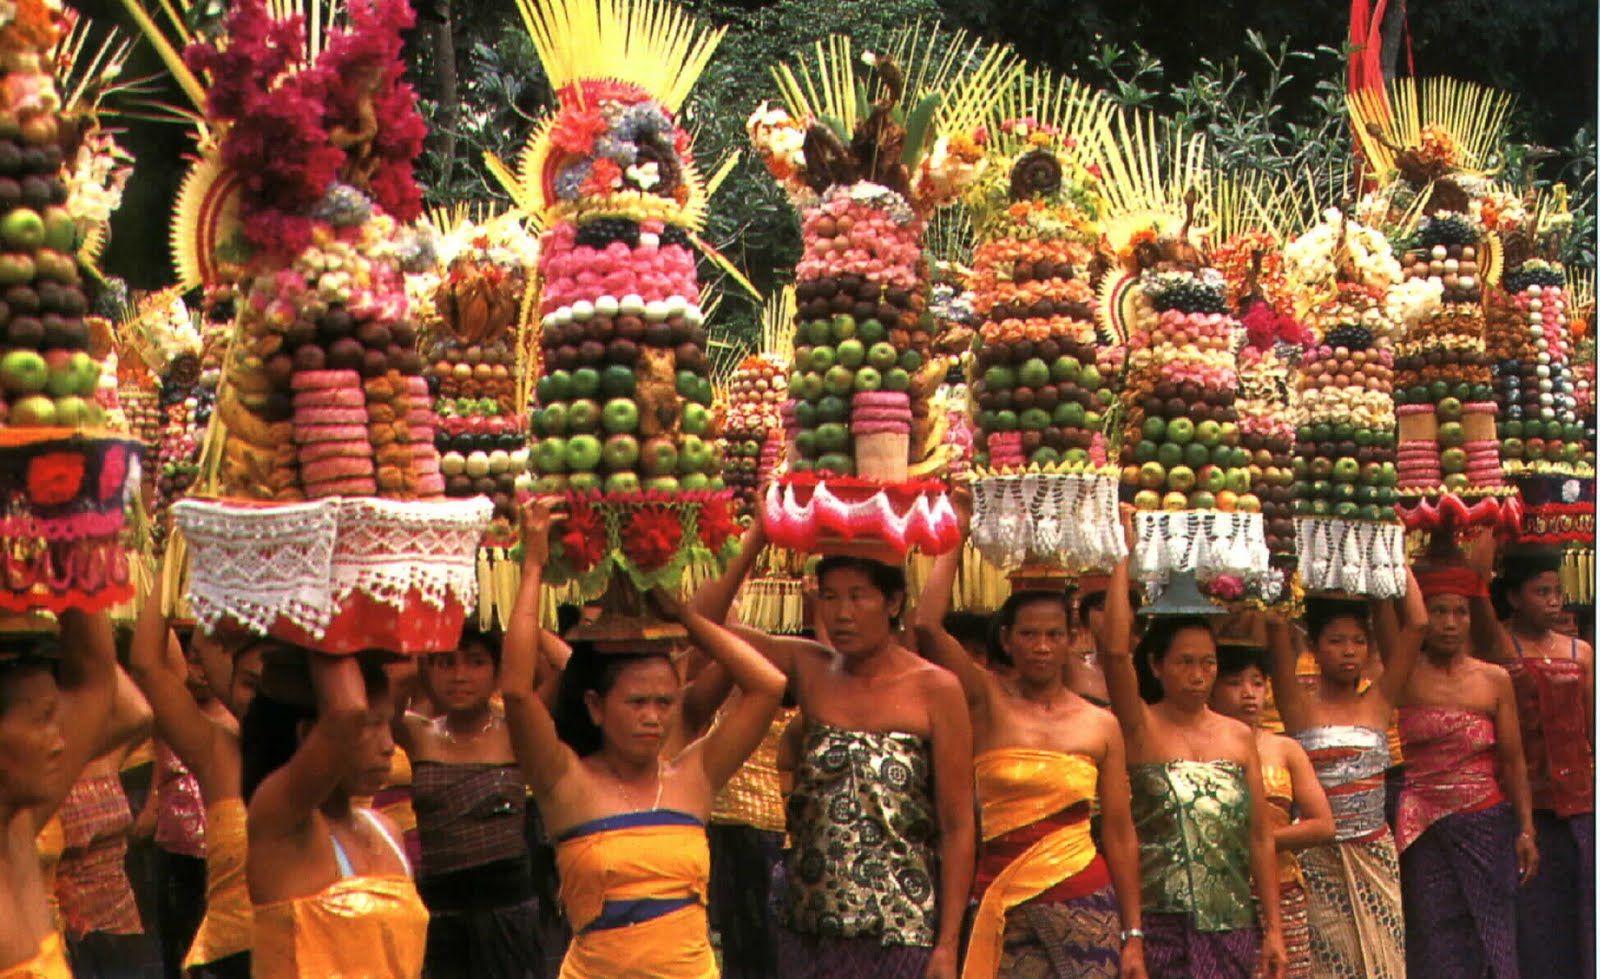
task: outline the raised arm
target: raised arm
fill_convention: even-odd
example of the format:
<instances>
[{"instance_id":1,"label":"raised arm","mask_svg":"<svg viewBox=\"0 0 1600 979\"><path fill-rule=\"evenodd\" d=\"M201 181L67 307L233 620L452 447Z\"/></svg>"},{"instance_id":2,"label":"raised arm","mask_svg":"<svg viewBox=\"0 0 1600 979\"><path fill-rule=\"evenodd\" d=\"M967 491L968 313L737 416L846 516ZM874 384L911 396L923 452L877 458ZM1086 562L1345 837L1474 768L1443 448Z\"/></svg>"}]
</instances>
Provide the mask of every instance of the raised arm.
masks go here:
<instances>
[{"instance_id":1,"label":"raised arm","mask_svg":"<svg viewBox=\"0 0 1600 979\"><path fill-rule=\"evenodd\" d=\"M1284 947L1280 912L1278 870L1274 835L1268 812L1260 761L1253 735L1246 731L1244 738L1247 755L1246 773L1251 797L1249 852L1251 869L1261 922L1261 966L1258 974L1268 979L1285 979L1287 959Z\"/></svg>"},{"instance_id":2,"label":"raised arm","mask_svg":"<svg viewBox=\"0 0 1600 979\"><path fill-rule=\"evenodd\" d=\"M194 774L204 790L214 785L213 755L218 729L190 694L184 676L174 670L170 655L171 633L162 611L162 600L158 590L153 589L141 608L135 627L129 654L129 673L152 709L158 735Z\"/></svg>"},{"instance_id":3,"label":"raised arm","mask_svg":"<svg viewBox=\"0 0 1600 979\"><path fill-rule=\"evenodd\" d=\"M548 708L553 711L559 694L560 680L572 655L571 646L555 633L541 627L538 644L541 669L538 670L536 686L539 696Z\"/></svg>"},{"instance_id":4,"label":"raised arm","mask_svg":"<svg viewBox=\"0 0 1600 979\"><path fill-rule=\"evenodd\" d=\"M1324 790L1304 749L1291 738L1283 738L1287 765L1291 778L1294 804L1298 818L1289 825L1277 828L1274 833L1275 847L1278 852L1293 852L1333 842L1336 829L1331 807Z\"/></svg>"},{"instance_id":5,"label":"raised arm","mask_svg":"<svg viewBox=\"0 0 1600 979\"><path fill-rule=\"evenodd\" d=\"M1268 647L1272 669L1271 677L1274 702L1287 731L1297 732L1312 726L1312 697L1300 682L1297 673L1298 653L1291 624L1277 613L1269 611L1266 616Z\"/></svg>"},{"instance_id":6,"label":"raised arm","mask_svg":"<svg viewBox=\"0 0 1600 979\"><path fill-rule=\"evenodd\" d=\"M1496 697L1495 725L1500 779L1518 819L1519 831L1515 844L1520 882L1525 883L1537 874L1539 860L1532 811L1532 802L1514 690L1509 675L1502 669L1492 668Z\"/></svg>"},{"instance_id":7,"label":"raised arm","mask_svg":"<svg viewBox=\"0 0 1600 979\"><path fill-rule=\"evenodd\" d=\"M524 558L521 582L502 648L501 680L507 725L515 755L529 787L537 798L548 794L576 762L576 756L558 736L551 711L534 686L541 629L542 569L549 559L549 535L552 516L548 502L535 499L524 509Z\"/></svg>"},{"instance_id":8,"label":"raised arm","mask_svg":"<svg viewBox=\"0 0 1600 979\"><path fill-rule=\"evenodd\" d=\"M249 803L249 831L251 839L279 839L295 835L349 774L353 756L351 748L362 736L368 713L366 688L360 661L355 655L333 656L308 652L310 676L317 704L317 718L288 762L261 781Z\"/></svg>"},{"instance_id":9,"label":"raised arm","mask_svg":"<svg viewBox=\"0 0 1600 979\"><path fill-rule=\"evenodd\" d=\"M1106 594L1102 659L1111 707L1119 722L1130 757L1137 760L1142 739L1148 720L1147 706L1140 696L1138 676L1133 659L1132 638L1133 610L1129 600L1129 557L1125 556L1114 566ZM1123 520L1132 551L1131 513L1124 511Z\"/></svg>"},{"instance_id":10,"label":"raised arm","mask_svg":"<svg viewBox=\"0 0 1600 979\"><path fill-rule=\"evenodd\" d=\"M973 745L971 725L958 682L941 670L929 670L926 684L932 733L933 778L939 833L939 926L928 975L956 976L959 968L958 948L974 872L976 837L973 792Z\"/></svg>"},{"instance_id":11,"label":"raised arm","mask_svg":"<svg viewBox=\"0 0 1600 979\"><path fill-rule=\"evenodd\" d=\"M1131 815L1131 799L1125 749L1120 729L1111 717L1103 722L1106 729L1106 753L1099 766L1098 790L1101 809L1103 849L1107 867L1116 894L1122 931L1142 930L1140 875L1138 842ZM1122 947L1122 955L1125 966L1135 954L1142 966L1143 940L1134 936Z\"/></svg>"},{"instance_id":12,"label":"raised arm","mask_svg":"<svg viewBox=\"0 0 1600 979\"><path fill-rule=\"evenodd\" d=\"M759 517L753 521L742 538L739 553L729 564L723 575L701 587L689 604L696 613L715 622L726 622L738 591L753 568L766 543L763 525Z\"/></svg>"},{"instance_id":13,"label":"raised arm","mask_svg":"<svg viewBox=\"0 0 1600 979\"><path fill-rule=\"evenodd\" d=\"M1397 705L1420 655L1428 624L1427 611L1420 587L1412 571L1407 569L1407 592L1399 611L1398 632L1393 641L1393 652L1385 660L1383 672L1374 686L1390 705Z\"/></svg>"},{"instance_id":14,"label":"raised arm","mask_svg":"<svg viewBox=\"0 0 1600 979\"><path fill-rule=\"evenodd\" d=\"M691 641L724 669L742 694L729 702L718 723L685 750L685 755L697 755L712 791L720 789L759 745L768 732L787 685L787 677L748 643L691 608L680 608L660 589L651 595L658 607L671 617L676 617L689 632Z\"/></svg>"},{"instance_id":15,"label":"raised arm","mask_svg":"<svg viewBox=\"0 0 1600 979\"><path fill-rule=\"evenodd\" d=\"M113 725L112 709L117 693L119 670L116 664L115 641L108 616L104 612L92 614L70 608L60 616L60 639L62 652L58 681L65 746L60 763L59 791L36 810L38 824L43 825L56 810L89 761L106 751L106 739Z\"/></svg>"}]
</instances>

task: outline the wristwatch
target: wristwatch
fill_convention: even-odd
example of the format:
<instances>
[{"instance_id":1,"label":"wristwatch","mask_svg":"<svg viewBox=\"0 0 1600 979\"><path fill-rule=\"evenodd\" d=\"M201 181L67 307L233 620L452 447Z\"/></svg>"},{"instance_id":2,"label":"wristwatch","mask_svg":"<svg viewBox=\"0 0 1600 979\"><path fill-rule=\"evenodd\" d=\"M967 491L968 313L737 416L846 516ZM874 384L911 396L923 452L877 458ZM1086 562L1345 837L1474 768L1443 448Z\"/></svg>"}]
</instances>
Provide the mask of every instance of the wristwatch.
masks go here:
<instances>
[{"instance_id":1,"label":"wristwatch","mask_svg":"<svg viewBox=\"0 0 1600 979\"><path fill-rule=\"evenodd\" d=\"M1124 930L1120 932L1120 940L1121 944L1125 945L1134 938L1145 939L1145 934L1140 928L1133 928Z\"/></svg>"}]
</instances>

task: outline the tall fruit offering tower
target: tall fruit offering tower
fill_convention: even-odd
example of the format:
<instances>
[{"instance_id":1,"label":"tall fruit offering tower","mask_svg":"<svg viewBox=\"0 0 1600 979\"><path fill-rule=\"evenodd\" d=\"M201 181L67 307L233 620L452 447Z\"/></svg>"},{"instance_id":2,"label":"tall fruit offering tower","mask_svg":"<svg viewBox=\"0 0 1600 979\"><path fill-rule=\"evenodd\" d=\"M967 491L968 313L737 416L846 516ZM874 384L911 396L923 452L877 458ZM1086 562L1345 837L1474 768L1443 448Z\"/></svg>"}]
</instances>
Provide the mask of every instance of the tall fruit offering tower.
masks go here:
<instances>
[{"instance_id":1,"label":"tall fruit offering tower","mask_svg":"<svg viewBox=\"0 0 1600 979\"><path fill-rule=\"evenodd\" d=\"M0 488L6 501L1 511L0 610L15 611L107 608L132 596L128 559L120 541L126 508L139 481L140 444L109 430L103 407L95 400L102 370L90 352L88 280L80 268L81 229L74 213L72 187L64 162L92 152L85 126L65 115L53 72L57 44L69 27L59 2L17 0L0 26L0 395Z\"/></svg>"},{"instance_id":2,"label":"tall fruit offering tower","mask_svg":"<svg viewBox=\"0 0 1600 979\"><path fill-rule=\"evenodd\" d=\"M771 487L765 504L767 524L776 544L813 551L818 543L864 541L897 559L913 547L938 554L959 542L956 520L937 469L946 458L932 412L932 398L948 367L933 356L937 319L928 308L929 274L922 243L931 211L954 203L983 167L983 151L972 135L991 101L1009 85L1014 68L1007 52L912 28L898 33L886 53L856 52L849 37L830 36L799 65L775 70L785 106L761 106L748 121L751 137L771 172L800 210L803 253L795 274L798 309L785 415L790 472Z\"/></svg>"},{"instance_id":3,"label":"tall fruit offering tower","mask_svg":"<svg viewBox=\"0 0 1600 979\"><path fill-rule=\"evenodd\" d=\"M692 563L716 565L737 546L729 492L724 488L715 431L706 330L695 266L708 193L678 114L723 34L699 27L686 13L660 0L522 0L519 7L558 100L556 109L537 126L514 174L505 171L516 201L543 229L539 253L541 365L532 454L536 492L566 495L569 515L553 548L552 585L575 580L584 594L601 597L608 613L581 638L625 643L676 636L680 627L654 619L640 593L657 585L677 588Z\"/></svg>"}]
</instances>

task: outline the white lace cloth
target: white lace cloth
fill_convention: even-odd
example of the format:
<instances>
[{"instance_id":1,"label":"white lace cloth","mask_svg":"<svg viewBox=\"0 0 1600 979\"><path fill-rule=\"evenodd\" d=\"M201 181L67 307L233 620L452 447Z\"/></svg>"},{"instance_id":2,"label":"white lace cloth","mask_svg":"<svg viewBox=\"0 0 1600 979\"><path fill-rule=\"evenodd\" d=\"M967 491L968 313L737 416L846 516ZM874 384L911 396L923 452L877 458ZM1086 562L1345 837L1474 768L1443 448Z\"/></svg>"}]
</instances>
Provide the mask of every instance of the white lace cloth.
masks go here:
<instances>
[{"instance_id":1,"label":"white lace cloth","mask_svg":"<svg viewBox=\"0 0 1600 979\"><path fill-rule=\"evenodd\" d=\"M987 560L1002 568L1017 567L1031 560L1046 561L1067 569L1103 569L1112 567L1127 553L1118 511L1118 483L1116 475L1088 473L1020 473L1005 475L984 475L973 479L974 509L971 540Z\"/></svg>"},{"instance_id":2,"label":"white lace cloth","mask_svg":"<svg viewBox=\"0 0 1600 979\"><path fill-rule=\"evenodd\" d=\"M1183 511L1141 511L1134 514L1135 543L1133 565L1134 575L1147 586L1159 588L1172 572L1194 572L1201 581L1226 573L1247 580L1258 579L1268 571L1270 555L1265 542L1264 519L1260 513L1187 510Z\"/></svg>"},{"instance_id":3,"label":"white lace cloth","mask_svg":"<svg viewBox=\"0 0 1600 979\"><path fill-rule=\"evenodd\" d=\"M189 597L198 622L209 630L228 617L258 633L266 633L281 617L320 639L345 600L356 592L399 610L413 591L435 609L451 601L470 607L476 602L478 586L476 550L493 512L492 502L481 496L468 499L433 501L403 501L374 498L335 498L307 503L265 507L196 500L178 501L172 511L192 550Z\"/></svg>"},{"instance_id":4,"label":"white lace cloth","mask_svg":"<svg viewBox=\"0 0 1600 979\"><path fill-rule=\"evenodd\" d=\"M1405 531L1403 525L1302 516L1296 520L1297 548L1302 585L1307 592L1338 591L1384 599L1398 598L1405 594L1407 585L1404 539Z\"/></svg>"}]
</instances>

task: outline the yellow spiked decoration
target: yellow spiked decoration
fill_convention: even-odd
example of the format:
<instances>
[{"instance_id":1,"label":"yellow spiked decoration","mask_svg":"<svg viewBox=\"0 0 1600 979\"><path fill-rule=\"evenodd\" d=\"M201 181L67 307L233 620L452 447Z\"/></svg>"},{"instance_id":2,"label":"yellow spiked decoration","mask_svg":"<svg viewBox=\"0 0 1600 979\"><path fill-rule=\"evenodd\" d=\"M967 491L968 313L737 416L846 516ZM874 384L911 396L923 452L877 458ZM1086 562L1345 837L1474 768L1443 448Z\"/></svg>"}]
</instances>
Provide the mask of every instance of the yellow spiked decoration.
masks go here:
<instances>
[{"instance_id":1,"label":"yellow spiked decoration","mask_svg":"<svg viewBox=\"0 0 1600 979\"><path fill-rule=\"evenodd\" d=\"M1419 185L1442 174L1445 169L1482 170L1503 136L1513 101L1511 95L1473 83L1445 77L1396 79L1387 90L1362 90L1346 97L1352 128L1361 153L1381 183L1398 174ZM1421 181L1413 177L1427 174Z\"/></svg>"}]
</instances>

